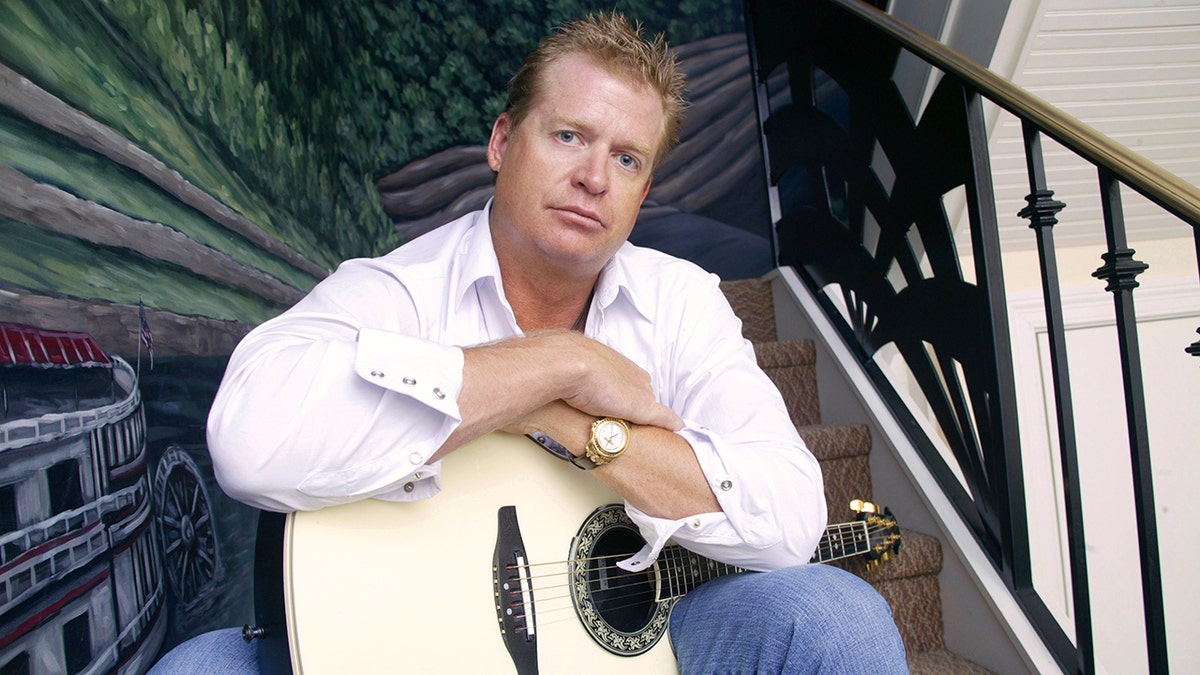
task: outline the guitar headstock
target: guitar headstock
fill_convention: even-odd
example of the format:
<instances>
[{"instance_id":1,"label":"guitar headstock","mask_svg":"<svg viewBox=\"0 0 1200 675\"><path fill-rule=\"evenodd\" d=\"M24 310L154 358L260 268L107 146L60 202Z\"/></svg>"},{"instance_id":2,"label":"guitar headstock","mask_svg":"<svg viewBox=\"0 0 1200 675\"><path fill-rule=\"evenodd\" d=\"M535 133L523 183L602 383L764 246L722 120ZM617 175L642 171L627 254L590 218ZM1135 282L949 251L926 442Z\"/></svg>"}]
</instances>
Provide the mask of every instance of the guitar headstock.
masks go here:
<instances>
[{"instance_id":1,"label":"guitar headstock","mask_svg":"<svg viewBox=\"0 0 1200 675\"><path fill-rule=\"evenodd\" d=\"M863 554L867 571L871 570L890 558L892 554L898 554L901 546L901 534L896 520L889 509L863 500L854 499L849 507L858 514L856 520L865 522L868 532L869 550Z\"/></svg>"}]
</instances>

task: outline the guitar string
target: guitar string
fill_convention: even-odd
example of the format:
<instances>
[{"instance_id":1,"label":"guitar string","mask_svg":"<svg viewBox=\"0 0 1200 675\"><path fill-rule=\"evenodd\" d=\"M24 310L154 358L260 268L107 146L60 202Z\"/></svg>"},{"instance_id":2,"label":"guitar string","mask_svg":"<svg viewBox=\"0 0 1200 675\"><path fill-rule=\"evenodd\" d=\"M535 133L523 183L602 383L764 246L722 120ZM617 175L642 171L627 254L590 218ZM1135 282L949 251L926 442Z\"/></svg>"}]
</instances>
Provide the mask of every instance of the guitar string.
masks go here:
<instances>
[{"instance_id":1,"label":"guitar string","mask_svg":"<svg viewBox=\"0 0 1200 675\"><path fill-rule=\"evenodd\" d=\"M577 565L600 561L604 561L629 557L630 553L619 553L600 556L548 562L528 563L519 566L515 565L505 566L509 570L523 569L528 572L538 567L565 565ZM829 551L848 548L845 544L836 544L824 542L818 548ZM867 529L868 538L882 531L893 529L893 526L874 526ZM687 555L697 555L678 545L671 545L664 548L663 552L682 550L687 551ZM603 568L590 569L589 571L609 571L615 568L620 569L612 564ZM541 575L529 574L528 579L546 578L547 575ZM861 555L870 551L853 552L847 555ZM548 576L567 575L571 572L560 572ZM832 558L821 562L829 562L839 558ZM641 574L646 572L639 572L631 574ZM871 548L876 548L880 545L877 544ZM883 544L891 544L889 540ZM710 559L699 556L704 560Z\"/></svg>"},{"instance_id":2,"label":"guitar string","mask_svg":"<svg viewBox=\"0 0 1200 675\"><path fill-rule=\"evenodd\" d=\"M657 602L677 599L696 587L715 578L740 569L725 563L716 564L731 569L693 584L696 579L696 574L687 574L688 570L683 570L683 574L672 575L668 573L669 578L665 581L673 587L676 581L680 581L681 592L673 593L669 592ZM630 601L623 605L607 605L606 609L610 611L624 609L643 602L645 598L653 595L653 587L639 594L628 595L625 599ZM869 552L871 549L886 548L895 542L891 538L887 538L879 544L869 547L867 551L859 551L828 558L821 562L829 562ZM896 527L891 524L868 523L866 529L867 539L866 543L870 544L870 538L882 531L889 531ZM678 562L693 564L703 561L708 563L709 559L677 546L671 546L663 552L670 550L682 551L688 560ZM848 530L856 531L862 529L857 523L847 524L838 529L840 534ZM836 548L846 550L846 545L830 545L823 547L831 551ZM631 576L631 583L625 585L644 585L640 582L633 582ZM614 584L609 590L617 588ZM622 556L606 556L610 558Z\"/></svg>"},{"instance_id":3,"label":"guitar string","mask_svg":"<svg viewBox=\"0 0 1200 675\"><path fill-rule=\"evenodd\" d=\"M626 574L609 579L609 585L603 590L616 594L623 604L606 603L603 611L617 611L648 602L652 603L655 594L653 581L650 577L650 570L633 573L620 570ZM568 609L574 609L575 599L572 594L555 595L548 597L538 594L535 587L534 605L538 624L547 625L576 619L575 614L566 614L547 622L545 614L562 614ZM626 558L629 554L617 554L574 560L575 564L582 563L602 562ZM589 576L593 573L603 570L620 569L613 565L609 565L602 567L588 567L583 573ZM562 576L567 578L580 573L568 571L556 574L531 576L530 579ZM597 592L594 586L602 582L588 580L586 592L589 596ZM549 587L543 590L570 588L572 582ZM645 589L637 593L630 593L622 591L634 586ZM511 605L512 609L524 610L524 602L516 602ZM537 565L557 564L562 565L569 565L571 561L559 563L538 563ZM513 576L512 580L516 581L519 577ZM517 566L511 566L510 571Z\"/></svg>"},{"instance_id":4,"label":"guitar string","mask_svg":"<svg viewBox=\"0 0 1200 675\"><path fill-rule=\"evenodd\" d=\"M580 559L538 563L528 563L522 566L507 566L506 569L511 570L523 569L527 572L533 571L533 568L554 565L585 565L594 562L626 558L628 553L621 553ZM642 572L629 572L614 565L606 565L605 567L587 568L585 572L599 572L619 569L627 574L617 578L636 578L643 574L648 574L650 570ZM693 559L688 562L703 561L708 562L708 559L688 551L677 545L671 545L662 550L669 556L675 551L685 550L685 554ZM527 579L534 580L571 575L567 572L558 572L548 575L528 574ZM824 551L844 550L848 547L843 543L825 543L820 547ZM868 536L877 534L881 531L892 529L891 526L880 526L867 529ZM870 551L857 551L841 556L861 555ZM827 558L824 562L830 562L841 558ZM881 543L885 545L893 543L889 540ZM719 565L729 565L724 563L715 563Z\"/></svg>"},{"instance_id":5,"label":"guitar string","mask_svg":"<svg viewBox=\"0 0 1200 675\"><path fill-rule=\"evenodd\" d=\"M576 598L566 595L545 596L544 591L564 588L560 585L554 587L544 588L535 600L535 613L536 625L548 626L577 620L578 610L568 614L568 610L575 610ZM611 593L618 592L624 587L635 585L644 589L636 593L627 593L618 596L623 604L614 604L611 600L596 609L602 616L606 613L616 612L638 605L648 604L647 609L662 602L677 599L692 589L687 589L680 593L670 594L655 601L653 588L648 581L631 580L626 584L610 584L605 590ZM512 606L523 611L525 603L518 602ZM695 584L705 583L707 580Z\"/></svg>"},{"instance_id":6,"label":"guitar string","mask_svg":"<svg viewBox=\"0 0 1200 675\"><path fill-rule=\"evenodd\" d=\"M606 583L605 591L612 594L631 587L645 589L638 592L619 596L626 604L605 603L605 611L615 611L625 609L644 602L655 595L655 584L652 575L653 569L631 573L614 565L606 565L602 567L587 567L582 573L588 576L601 571L619 570L625 574L601 580L587 580L588 587ZM547 625L574 618L569 616L563 619L546 622L544 618L545 614L564 612L569 606L556 607L552 604L570 600L573 607L575 600L571 594L547 596L543 595L546 591L558 590L571 587L572 582L544 587L534 600L537 614L543 618L538 623ZM528 571L535 567L588 564L626 558L630 554L624 553L555 562L531 563L521 566L509 566L505 569L511 572L523 568ZM530 575L525 578L531 582L538 579L569 578L580 573L569 571ZM683 551L691 563L709 560L673 544L662 551L670 555L675 551ZM895 529L892 524L874 525L867 526L868 539L882 531ZM668 595L657 602L681 597L696 586L713 579L705 579L680 593ZM681 577L686 585L695 579L695 575L670 575L671 579L661 580L670 583ZM831 552L835 549L845 549L846 545L823 542L822 550ZM848 524L837 533L862 529L854 524ZM868 552L864 551L827 559L823 563ZM524 602L517 601L510 607L524 609ZM889 539L883 542L885 549L895 542ZM590 595L598 591L594 588L589 588L585 591ZM737 570L735 566L723 563L716 564ZM520 581L519 575L514 575L508 580ZM535 593L540 589L532 588Z\"/></svg>"}]
</instances>

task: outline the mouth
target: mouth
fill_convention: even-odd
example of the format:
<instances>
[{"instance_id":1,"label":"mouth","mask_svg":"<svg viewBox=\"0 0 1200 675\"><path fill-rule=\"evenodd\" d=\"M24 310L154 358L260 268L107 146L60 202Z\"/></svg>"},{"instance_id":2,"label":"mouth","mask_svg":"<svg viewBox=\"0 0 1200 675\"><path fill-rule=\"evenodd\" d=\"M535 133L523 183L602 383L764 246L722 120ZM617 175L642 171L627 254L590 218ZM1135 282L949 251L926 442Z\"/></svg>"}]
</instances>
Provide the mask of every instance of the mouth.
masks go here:
<instances>
[{"instance_id":1,"label":"mouth","mask_svg":"<svg viewBox=\"0 0 1200 675\"><path fill-rule=\"evenodd\" d=\"M601 217L593 211L582 207L572 206L565 206L561 207L555 207L554 210L567 217L567 219L585 226L606 228L607 226Z\"/></svg>"}]
</instances>

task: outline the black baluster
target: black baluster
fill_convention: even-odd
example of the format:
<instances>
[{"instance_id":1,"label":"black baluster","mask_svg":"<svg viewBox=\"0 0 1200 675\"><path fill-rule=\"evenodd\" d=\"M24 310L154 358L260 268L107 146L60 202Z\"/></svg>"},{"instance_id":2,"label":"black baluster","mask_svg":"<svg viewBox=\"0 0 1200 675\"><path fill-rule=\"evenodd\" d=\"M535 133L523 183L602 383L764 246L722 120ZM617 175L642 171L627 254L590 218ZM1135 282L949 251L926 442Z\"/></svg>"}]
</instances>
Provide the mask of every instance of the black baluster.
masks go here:
<instances>
[{"instance_id":1,"label":"black baluster","mask_svg":"<svg viewBox=\"0 0 1200 675\"><path fill-rule=\"evenodd\" d=\"M1118 341L1122 367L1127 422L1134 482L1135 506L1138 528L1147 641L1151 672L1157 675L1169 672L1160 560L1144 390L1132 291L1138 286L1136 276L1147 269L1147 265L1133 258L1134 251L1127 246L1120 194L1120 184L1109 170L1101 168L1099 174L1108 250L1102 257L1106 263L1092 275L1107 281L1106 290L1113 292Z\"/></svg>"},{"instance_id":2,"label":"black baluster","mask_svg":"<svg viewBox=\"0 0 1200 675\"><path fill-rule=\"evenodd\" d=\"M1026 197L1028 206L1017 215L1029 219L1036 236L1047 324L1052 380L1064 495L1065 516L1067 521L1067 542L1071 572L1073 606L1075 611L1076 650L1081 672L1095 673L1093 636L1082 503L1080 489L1078 454L1070 387L1065 328L1052 228L1058 222L1057 215L1066 205L1052 199L1053 193L1047 186L1039 131L1026 120L1023 125L1027 169L1031 194ZM1020 587L1031 588L1033 584L1030 566L1026 563L1014 576L1020 579Z\"/></svg>"}]
</instances>

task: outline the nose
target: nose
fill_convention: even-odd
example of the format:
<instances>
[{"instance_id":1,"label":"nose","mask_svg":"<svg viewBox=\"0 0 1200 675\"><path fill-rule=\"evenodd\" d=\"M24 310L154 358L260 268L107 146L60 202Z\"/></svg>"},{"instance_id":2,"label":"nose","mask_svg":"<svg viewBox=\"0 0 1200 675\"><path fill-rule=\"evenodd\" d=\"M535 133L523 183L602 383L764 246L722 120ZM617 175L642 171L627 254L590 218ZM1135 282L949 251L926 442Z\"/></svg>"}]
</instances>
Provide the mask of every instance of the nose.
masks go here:
<instances>
[{"instance_id":1,"label":"nose","mask_svg":"<svg viewBox=\"0 0 1200 675\"><path fill-rule=\"evenodd\" d=\"M582 152L575 169L574 184L583 188L592 194L603 194L607 190L609 183L608 169L609 171L608 153L601 151Z\"/></svg>"}]
</instances>

